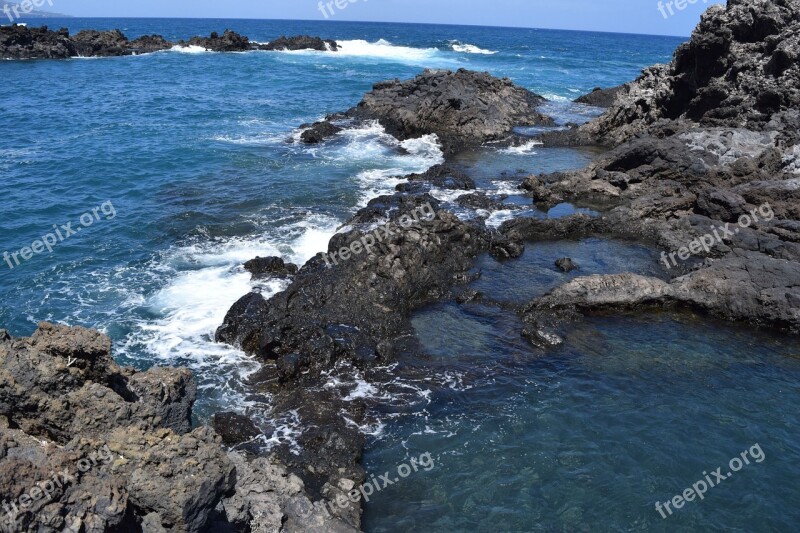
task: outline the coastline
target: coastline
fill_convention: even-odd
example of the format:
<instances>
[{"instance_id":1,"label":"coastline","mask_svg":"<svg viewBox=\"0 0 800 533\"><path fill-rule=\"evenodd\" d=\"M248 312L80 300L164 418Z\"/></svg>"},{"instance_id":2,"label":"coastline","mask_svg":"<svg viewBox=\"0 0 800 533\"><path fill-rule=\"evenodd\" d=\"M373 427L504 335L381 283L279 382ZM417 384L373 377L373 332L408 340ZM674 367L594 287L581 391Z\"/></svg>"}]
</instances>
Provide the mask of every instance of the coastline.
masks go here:
<instances>
[{"instance_id":1,"label":"coastline","mask_svg":"<svg viewBox=\"0 0 800 533\"><path fill-rule=\"evenodd\" d=\"M704 45L714 32L699 30L669 67L654 67L620 93L605 116L585 126L540 139L545 143L613 145L612 149L582 170L528 177L520 185L539 206L550 207L566 201L600 211L600 216L576 215L546 221L520 217L503 223L497 230L459 219L430 194L429 184L456 191L476 188L448 162L411 177L395 194L373 199L347 223L354 229L336 235L329 244L328 254L349 248L366 237L369 228L410 216L422 205L431 205L437 216L408 225L373 250L330 267L321 253L287 277L290 286L267 301L255 293L243 297L230 311L216 338L256 354L263 368L249 380L254 388L272 393L275 413L297 412L312 429L301 438L302 454L279 453L278 458L225 452L207 427L192 432L219 471L213 494L202 494L203 511L187 530L201 530L203 519L214 521L220 500L227 514L220 521L253 527L259 521L288 530L352 531L360 529L361 501L335 504L368 480L360 463L368 403L344 400L337 391L325 390L325 373L335 366L345 373L380 373L404 351L398 340L410 332L409 315L424 305L450 298L508 306L462 288L473 279L474 258L485 251L506 262L520 257L526 245L542 240L611 235L673 251L703 237L710 226L731 224L761 205L769 205L775 219L753 221L746 230L697 253L701 263L681 265L668 282L636 274L580 277L514 310L527 325L519 334L543 349L558 344L570 324L591 312L641 312L688 307L724 317L798 333L800 269L795 207L796 117L787 111L797 107L790 94L780 93L777 109L774 97L748 94L748 87L727 91L743 98L731 120L708 116L711 80L704 80L687 110L675 117L674 101L640 103L654 86L674 95L681 89L681 74L719 58ZM514 88L498 80L467 72L468 80L442 81L429 72L410 82L381 82L351 114L333 119L379 120L400 139L434 134L444 141L446 156L490 139L513 143L512 125L546 123L535 107L543 100L521 98L485 136L456 120L457 129L444 127L485 100L463 88L481 87L495 95ZM72 370L63 362L63 374L88 373L76 387L99 382L124 399L127 393L105 374L136 376L113 366L104 340L82 330L56 330L58 335L78 337L67 348L0 335L5 360L10 353L85 359L87 367ZM468 93L450 105L459 112L422 123L413 117L404 123L389 115L401 108L392 92L414 87L428 93L435 103L451 88ZM165 439L186 437L190 428L171 422L177 408L183 421L194 400L187 380L171 395L180 406L158 406L168 412L145 429ZM111 513L103 518L109 524L130 519L176 524L159 506L172 503L156 497L135 506L151 512L133 518ZM23 447L33 447L31 438L44 436L34 424L26 431L11 411L2 430ZM247 445L247 420L237 420L235 425L215 427L227 446ZM711 8L704 25L721 31L735 25L739 12ZM266 498L256 482L263 475L274 485ZM138 455L132 448L111 447L122 456ZM53 440L62 444L72 436L66 429ZM790 80L797 68L790 66L779 74ZM113 370L92 372L96 360ZM788 23L777 28L786 34L797 29ZM229 477L232 467L240 474L235 484ZM5 401L14 406L23 400L13 396ZM775 69L785 63L775 51ZM129 487L132 502L141 487ZM37 339L53 329L42 326ZM748 115L748 122L741 128L740 115ZM85 429L73 433L87 438Z\"/></svg>"}]
</instances>

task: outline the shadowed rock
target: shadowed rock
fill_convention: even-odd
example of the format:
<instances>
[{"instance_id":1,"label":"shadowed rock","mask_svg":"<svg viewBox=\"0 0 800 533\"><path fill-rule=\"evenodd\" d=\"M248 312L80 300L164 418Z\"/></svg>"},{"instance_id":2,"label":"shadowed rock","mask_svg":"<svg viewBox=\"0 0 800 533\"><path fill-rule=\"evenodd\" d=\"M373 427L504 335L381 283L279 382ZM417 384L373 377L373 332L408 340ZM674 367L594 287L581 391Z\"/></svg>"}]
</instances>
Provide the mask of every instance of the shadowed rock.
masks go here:
<instances>
[{"instance_id":1,"label":"shadowed rock","mask_svg":"<svg viewBox=\"0 0 800 533\"><path fill-rule=\"evenodd\" d=\"M585 95L582 95L573 101L577 103L581 103L594 106L607 108L612 106L617 96L625 87L624 85L605 89L597 87L591 92Z\"/></svg>"}]
</instances>

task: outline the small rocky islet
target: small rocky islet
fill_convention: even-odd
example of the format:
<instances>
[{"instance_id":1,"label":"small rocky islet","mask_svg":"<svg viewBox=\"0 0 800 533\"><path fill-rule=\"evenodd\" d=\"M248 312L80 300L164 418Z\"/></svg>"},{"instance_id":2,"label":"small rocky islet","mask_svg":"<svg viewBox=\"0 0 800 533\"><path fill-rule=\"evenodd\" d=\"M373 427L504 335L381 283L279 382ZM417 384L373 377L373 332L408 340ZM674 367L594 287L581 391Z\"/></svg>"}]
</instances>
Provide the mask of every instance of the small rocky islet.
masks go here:
<instances>
[{"instance_id":1,"label":"small rocky islet","mask_svg":"<svg viewBox=\"0 0 800 533\"><path fill-rule=\"evenodd\" d=\"M333 253L361 242L377 222L395 222L429 204L437 216L387 236L366 251L331 267L321 253L299 268L275 258L255 258L246 268L256 277L276 275L291 280L287 289L266 300L257 292L243 296L229 311L216 340L238 346L264 363L250 384L273 395L273 417L294 410L309 429L298 438L299 455L280 451L264 455L246 444L257 429L245 416L221 412L210 427L193 427L190 416L197 389L191 372L157 367L143 373L114 364L110 339L94 331L42 323L31 338L14 338L0 330L0 497L9 502L51 474L106 445L113 455L17 518L18 531L41 531L76 527L91 531L359 531L362 505L346 496L367 479L360 462L365 439L359 429L369 406L323 386L327 370L364 372L397 360L412 311L447 298L463 303L479 297L468 290L477 256L486 252L505 262L522 256L526 244L600 236L620 238L671 251L699 242L715 226L732 232L669 267L667 280L637 273L585 276L569 257L558 261L561 271L577 267L577 276L545 295L513 308L526 326L518 333L540 348L557 343L570 324L593 311L643 313L653 309L696 309L722 318L767 327L795 336L800 330L800 43L800 1L731 0L727 7L711 6L689 41L677 50L671 63L647 68L638 79L610 91L594 91L580 101L609 108L602 116L582 126L552 128L537 139L549 146L603 146L606 150L584 169L525 177L519 189L544 208L567 201L599 212L598 216L579 214L553 219L513 218L494 230L480 220L462 221L431 195L427 185L469 191L476 186L448 161L410 178L395 194L373 199L349 221L351 230L334 236L327 251ZM411 80L381 82L355 107L308 127L300 142L323 143L337 132L366 120L377 120L398 139L438 134L446 155L487 142L517 143L516 125L553 126L552 119L537 111L544 98L486 73L427 71ZM122 36L86 34L81 38L50 32L23 47L34 57L70 57L80 41L82 53L170 48L156 37L128 41ZM188 44L222 51L251 44L228 33ZM3 27L0 50L11 50ZM492 294L479 294L482 303L492 303ZM476 192L471 202L484 202Z\"/></svg>"},{"instance_id":2,"label":"small rocky islet","mask_svg":"<svg viewBox=\"0 0 800 533\"><path fill-rule=\"evenodd\" d=\"M46 26L35 28L20 25L0 26L0 59L64 59L76 57L109 57L134 55L157 52L178 47L199 47L211 52L241 52L257 50L269 51L292 50L336 51L339 45L334 41L308 36L280 37L268 43L257 43L231 30L224 31L221 35L214 31L209 37L194 36L187 41L170 42L160 35L149 35L130 40L118 29L109 31L83 30L71 36L68 29L51 30Z\"/></svg>"}]
</instances>

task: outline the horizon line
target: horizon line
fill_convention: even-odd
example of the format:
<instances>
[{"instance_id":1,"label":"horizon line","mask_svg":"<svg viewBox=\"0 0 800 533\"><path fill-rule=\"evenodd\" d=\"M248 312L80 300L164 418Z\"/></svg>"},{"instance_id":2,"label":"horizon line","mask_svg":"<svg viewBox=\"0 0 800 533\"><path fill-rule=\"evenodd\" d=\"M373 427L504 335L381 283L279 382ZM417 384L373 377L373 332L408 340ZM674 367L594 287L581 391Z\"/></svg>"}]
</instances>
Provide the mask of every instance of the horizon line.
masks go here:
<instances>
[{"instance_id":1,"label":"horizon line","mask_svg":"<svg viewBox=\"0 0 800 533\"><path fill-rule=\"evenodd\" d=\"M651 34L613 31L605 30L589 30L581 29L514 26L471 24L461 24L429 22L372 21L339 19L335 20L276 18L258 18L202 17L164 17L142 16L117 17L99 16L78 16L52 13L48 16L30 17L39 20L63 18L82 19L114 19L123 20L146 19L179 20L230 20L253 21L257 20L274 21L315 22L334 24L341 23L388 24L423 25L440 26L467 27L534 30L557 31L567 31L583 33L600 33L618 35L626 35L656 37L665 37L687 39L692 35Z\"/></svg>"}]
</instances>

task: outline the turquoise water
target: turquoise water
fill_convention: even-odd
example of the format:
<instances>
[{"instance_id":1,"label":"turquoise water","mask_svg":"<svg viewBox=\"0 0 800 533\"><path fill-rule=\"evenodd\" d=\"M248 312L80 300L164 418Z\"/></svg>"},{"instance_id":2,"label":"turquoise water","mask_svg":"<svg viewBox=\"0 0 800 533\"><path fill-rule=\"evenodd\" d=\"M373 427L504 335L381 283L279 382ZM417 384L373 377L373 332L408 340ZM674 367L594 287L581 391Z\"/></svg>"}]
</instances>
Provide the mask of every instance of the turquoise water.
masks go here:
<instances>
[{"instance_id":1,"label":"turquoise water","mask_svg":"<svg viewBox=\"0 0 800 533\"><path fill-rule=\"evenodd\" d=\"M231 28L261 42L282 34L309 33L341 41L345 49L338 54L256 52L236 54L165 52L137 57L52 61L0 62L0 184L0 252L17 252L60 225L79 226L80 216L109 201L117 216L99 216L75 235L12 269L0 262L0 325L16 335L29 335L41 319L99 328L112 337L119 362L144 368L154 364L188 365L201 383L197 421L220 409L254 407L270 399L248 397L241 380L257 366L238 350L211 341L229 306L252 288L271 295L285 286L279 280L253 285L240 265L255 256L278 254L298 263L325 249L328 240L355 209L399 183L392 176L421 171L443 160L435 138L424 138L399 145L376 125L340 135L328 145L309 147L287 142L302 124L356 104L377 80L415 76L422 68L469 68L507 77L553 100L546 107L561 122L586 120L597 112L567 102L597 86L615 85L634 78L644 66L668 60L679 38L532 30L386 24L265 21L48 19L50 27L121 29L131 38L155 32L174 40ZM408 450L432 451L442 467L410 477L366 506L366 530L523 530L640 529L697 525L780 529L796 520L797 438L797 359L791 341L703 321L595 319L577 328L563 348L545 355L522 343L515 315L493 308L444 305L423 311L414 320L427 355L408 362L432 376L418 386L420 399L378 423L366 460L370 472L383 473L404 461ZM502 270L481 257L484 276L475 286L511 302L525 300L560 281L547 267L555 255L573 255L587 270L652 269L652 251L625 243L592 242L531 246L521 260ZM459 156L456 163L472 175L483 192L507 199L508 208L485 214L496 225L521 209L524 216L541 216L514 189L525 174L581 167L593 153L528 145L514 150L482 149ZM651 506L695 482L701 472L758 441L768 456L662 526ZM687 428L708 419L706 432L690 433ZM442 200L455 200L450 191L433 191ZM551 216L567 213L573 208L561 205Z\"/></svg>"},{"instance_id":2,"label":"turquoise water","mask_svg":"<svg viewBox=\"0 0 800 533\"><path fill-rule=\"evenodd\" d=\"M514 318L478 308L461 311L452 306L437 306L418 315L417 330L432 359L420 364L462 377L435 391L426 406L397 418L372 445L365 458L369 473L392 471L408 457L430 452L437 466L429 472L418 472L373 496L365 517L366 531L665 531L795 531L800 519L798 473L800 454L800 352L794 339L780 339L738 327L689 316L594 318L580 324L568 335L564 346L545 354L532 351L519 339ZM694 500L663 520L654 503L670 500L721 466L727 475L729 461L758 443L766 458L746 466L706 493L704 501Z\"/></svg>"}]
</instances>

